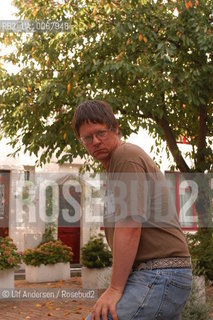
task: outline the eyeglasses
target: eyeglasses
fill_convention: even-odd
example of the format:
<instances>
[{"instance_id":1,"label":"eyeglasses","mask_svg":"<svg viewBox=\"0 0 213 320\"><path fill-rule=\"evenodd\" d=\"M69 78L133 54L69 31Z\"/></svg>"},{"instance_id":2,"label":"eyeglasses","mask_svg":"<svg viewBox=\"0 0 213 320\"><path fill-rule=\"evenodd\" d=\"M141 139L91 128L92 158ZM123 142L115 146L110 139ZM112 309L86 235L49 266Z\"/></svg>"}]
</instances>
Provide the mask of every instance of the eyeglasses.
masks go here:
<instances>
[{"instance_id":1,"label":"eyeglasses","mask_svg":"<svg viewBox=\"0 0 213 320\"><path fill-rule=\"evenodd\" d=\"M104 130L100 130L90 135L88 135L84 137L80 137L80 141L85 145L89 145L92 144L93 140L93 136L94 136L100 140L104 140L107 136L109 131L111 131L111 129L106 129Z\"/></svg>"}]
</instances>

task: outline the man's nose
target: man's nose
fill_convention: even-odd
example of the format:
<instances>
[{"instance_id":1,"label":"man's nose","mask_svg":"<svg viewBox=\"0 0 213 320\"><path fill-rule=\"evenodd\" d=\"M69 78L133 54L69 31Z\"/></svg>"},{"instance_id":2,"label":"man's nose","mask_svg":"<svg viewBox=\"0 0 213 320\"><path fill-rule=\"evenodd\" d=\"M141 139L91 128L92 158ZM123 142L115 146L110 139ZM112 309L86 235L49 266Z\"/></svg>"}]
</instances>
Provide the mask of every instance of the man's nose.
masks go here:
<instances>
[{"instance_id":1,"label":"man's nose","mask_svg":"<svg viewBox=\"0 0 213 320\"><path fill-rule=\"evenodd\" d=\"M93 138L93 144L95 145L100 143L102 141L98 138L97 137L94 133Z\"/></svg>"}]
</instances>

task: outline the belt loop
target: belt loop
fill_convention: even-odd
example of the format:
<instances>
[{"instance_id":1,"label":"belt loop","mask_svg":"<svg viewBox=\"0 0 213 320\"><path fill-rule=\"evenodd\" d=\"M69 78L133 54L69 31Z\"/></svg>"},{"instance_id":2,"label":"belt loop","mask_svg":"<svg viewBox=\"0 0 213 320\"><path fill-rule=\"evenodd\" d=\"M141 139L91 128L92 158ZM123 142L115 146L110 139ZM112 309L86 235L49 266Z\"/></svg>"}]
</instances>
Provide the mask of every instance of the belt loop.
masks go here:
<instances>
[{"instance_id":1,"label":"belt loop","mask_svg":"<svg viewBox=\"0 0 213 320\"><path fill-rule=\"evenodd\" d=\"M152 271L152 260L151 260L147 261L147 263L150 271L151 269Z\"/></svg>"}]
</instances>

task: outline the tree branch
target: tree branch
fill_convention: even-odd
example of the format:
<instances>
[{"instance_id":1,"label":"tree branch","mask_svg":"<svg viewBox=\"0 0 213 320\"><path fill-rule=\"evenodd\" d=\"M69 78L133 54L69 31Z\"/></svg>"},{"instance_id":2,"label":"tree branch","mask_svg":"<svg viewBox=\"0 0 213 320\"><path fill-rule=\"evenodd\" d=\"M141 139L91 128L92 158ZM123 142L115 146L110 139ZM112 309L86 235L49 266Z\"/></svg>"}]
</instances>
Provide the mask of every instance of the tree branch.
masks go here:
<instances>
[{"instance_id":1,"label":"tree branch","mask_svg":"<svg viewBox=\"0 0 213 320\"><path fill-rule=\"evenodd\" d=\"M177 144L176 140L168 123L164 118L161 118L161 119L151 116L151 114L147 114L149 115L143 116L144 119L150 118L148 119L153 119L154 121L160 125L164 132L166 139L167 145L169 149L172 154L175 161L178 167L181 172L190 172L190 168L189 167L182 156ZM140 117L141 118L142 118L141 114Z\"/></svg>"},{"instance_id":2,"label":"tree branch","mask_svg":"<svg viewBox=\"0 0 213 320\"><path fill-rule=\"evenodd\" d=\"M178 167L181 172L189 172L190 170L189 166L186 163L183 157L182 156L177 144L176 140L168 123L163 117L162 119L158 119L157 121L163 130L165 134L167 144L171 152Z\"/></svg>"},{"instance_id":3,"label":"tree branch","mask_svg":"<svg viewBox=\"0 0 213 320\"><path fill-rule=\"evenodd\" d=\"M203 163L205 163L205 156L206 142L207 124L207 112L205 107L203 106L200 107L199 120L198 138L197 145L198 149L197 151L197 155L196 168L199 170L197 171L202 171Z\"/></svg>"}]
</instances>

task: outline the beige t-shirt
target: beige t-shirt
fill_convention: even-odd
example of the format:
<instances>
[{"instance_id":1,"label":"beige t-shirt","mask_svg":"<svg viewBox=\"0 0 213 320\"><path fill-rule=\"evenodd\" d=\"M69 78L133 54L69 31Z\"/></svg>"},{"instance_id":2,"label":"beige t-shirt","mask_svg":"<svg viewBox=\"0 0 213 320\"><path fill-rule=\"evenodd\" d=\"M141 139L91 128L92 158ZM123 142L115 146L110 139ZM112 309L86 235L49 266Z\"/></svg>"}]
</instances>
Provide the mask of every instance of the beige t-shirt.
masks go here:
<instances>
[{"instance_id":1,"label":"beige t-shirt","mask_svg":"<svg viewBox=\"0 0 213 320\"><path fill-rule=\"evenodd\" d=\"M184 257L189 256L189 252L187 244L179 223L175 207L170 194L166 179L152 159L146 154L144 150L137 146L129 143L124 143L115 150L111 157L108 171L107 188L107 202L105 206L104 222L106 238L111 249L113 252L113 238L115 225L116 221L122 220L129 216L134 219L142 223L141 237L135 261L136 263L153 259L167 257Z\"/></svg>"}]
</instances>

